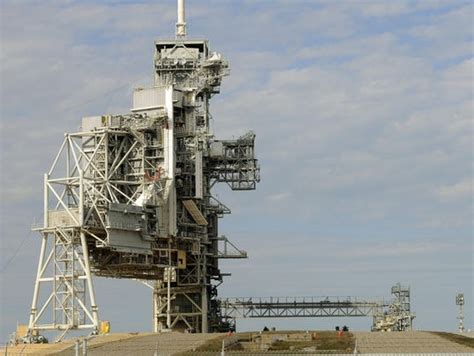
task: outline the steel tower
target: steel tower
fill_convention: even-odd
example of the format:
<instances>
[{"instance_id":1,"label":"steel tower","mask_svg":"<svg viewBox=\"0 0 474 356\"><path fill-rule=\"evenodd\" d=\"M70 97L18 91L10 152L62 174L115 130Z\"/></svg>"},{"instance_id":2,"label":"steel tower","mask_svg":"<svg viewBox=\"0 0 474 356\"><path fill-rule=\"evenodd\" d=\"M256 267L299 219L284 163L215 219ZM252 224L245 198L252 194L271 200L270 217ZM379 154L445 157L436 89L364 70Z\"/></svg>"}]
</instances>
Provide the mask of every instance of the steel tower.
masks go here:
<instances>
[{"instance_id":1,"label":"steel tower","mask_svg":"<svg viewBox=\"0 0 474 356\"><path fill-rule=\"evenodd\" d=\"M465 329L464 326L464 294L462 293L458 293L456 296L456 305L459 306L459 313L457 318L459 321L459 325L458 329L459 333L463 333Z\"/></svg>"},{"instance_id":2,"label":"steel tower","mask_svg":"<svg viewBox=\"0 0 474 356\"><path fill-rule=\"evenodd\" d=\"M178 0L178 16L175 39L156 41L154 59L155 79L153 87L136 89L133 94L133 107L128 114L99 116L83 118L80 132L67 134L49 172L45 175L44 224L37 228L43 237L29 323L30 335L39 330L61 330L59 340L68 330L90 328L97 331L99 327L98 311L91 275L147 280L153 284L154 330L175 329L205 332L225 329L230 327L222 320L216 287L222 283L224 274L219 269L219 258L246 258L246 252L240 250L218 231L218 220L231 211L211 194L215 183L226 182L232 190L254 190L260 178L254 147L255 135L251 132L235 140L216 140L210 129L210 99L219 92L222 78L230 73L228 63L220 54L210 51L208 40L187 40L183 0ZM40 288L47 283L52 292L41 298Z\"/></svg>"}]
</instances>

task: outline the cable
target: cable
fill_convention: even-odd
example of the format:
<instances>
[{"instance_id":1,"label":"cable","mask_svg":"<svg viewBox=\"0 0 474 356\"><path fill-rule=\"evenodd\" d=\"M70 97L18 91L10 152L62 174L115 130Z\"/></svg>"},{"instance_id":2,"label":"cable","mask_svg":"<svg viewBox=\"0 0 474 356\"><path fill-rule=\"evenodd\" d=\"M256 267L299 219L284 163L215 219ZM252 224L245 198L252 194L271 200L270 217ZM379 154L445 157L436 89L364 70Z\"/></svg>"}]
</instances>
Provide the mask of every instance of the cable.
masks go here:
<instances>
[{"instance_id":1,"label":"cable","mask_svg":"<svg viewBox=\"0 0 474 356\"><path fill-rule=\"evenodd\" d=\"M102 97L106 97L115 93L129 86L133 86L133 85L148 78L142 78L137 80L136 80L131 83L127 83L119 86L104 93L94 98L91 98L70 106L66 108L57 110L49 113L49 115L54 114L67 112L73 109L80 107L84 105L95 101ZM31 229L28 234L24 237L20 244L17 248L13 255L6 263L2 269L1 273L5 272L13 260L18 254L20 250L23 246L26 240L31 234Z\"/></svg>"},{"instance_id":2,"label":"cable","mask_svg":"<svg viewBox=\"0 0 474 356\"><path fill-rule=\"evenodd\" d=\"M18 254L23 245L27 239L28 238L31 236L31 229L28 234L26 234L14 253L12 257L8 260L4 266L1 271L1 273L4 273L7 269L11 263Z\"/></svg>"}]
</instances>

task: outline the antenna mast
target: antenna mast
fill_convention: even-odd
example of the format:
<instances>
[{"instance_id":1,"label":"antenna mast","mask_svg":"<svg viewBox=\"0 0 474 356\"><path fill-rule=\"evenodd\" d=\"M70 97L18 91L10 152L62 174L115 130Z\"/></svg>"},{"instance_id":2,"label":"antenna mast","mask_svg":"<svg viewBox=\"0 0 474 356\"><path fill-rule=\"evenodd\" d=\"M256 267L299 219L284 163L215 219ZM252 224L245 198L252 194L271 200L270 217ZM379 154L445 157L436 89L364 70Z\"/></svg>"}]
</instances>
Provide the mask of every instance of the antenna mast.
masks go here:
<instances>
[{"instance_id":1,"label":"antenna mast","mask_svg":"<svg viewBox=\"0 0 474 356\"><path fill-rule=\"evenodd\" d=\"M181 38L181 39L186 37L186 32L185 11L185 0L177 0L177 13L176 34L176 38Z\"/></svg>"},{"instance_id":2,"label":"antenna mast","mask_svg":"<svg viewBox=\"0 0 474 356\"><path fill-rule=\"evenodd\" d=\"M459 333L463 333L464 331L464 294L462 293L458 293L456 296L456 305L460 306L459 307L459 314L458 318L459 322Z\"/></svg>"}]
</instances>

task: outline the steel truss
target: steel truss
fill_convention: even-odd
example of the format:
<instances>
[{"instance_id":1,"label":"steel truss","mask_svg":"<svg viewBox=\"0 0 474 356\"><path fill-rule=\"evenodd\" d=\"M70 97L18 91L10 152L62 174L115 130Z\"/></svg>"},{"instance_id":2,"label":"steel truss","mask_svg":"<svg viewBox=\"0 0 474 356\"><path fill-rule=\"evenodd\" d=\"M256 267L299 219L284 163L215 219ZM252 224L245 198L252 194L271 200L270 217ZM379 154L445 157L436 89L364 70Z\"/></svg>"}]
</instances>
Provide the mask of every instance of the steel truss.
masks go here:
<instances>
[{"instance_id":1,"label":"steel truss","mask_svg":"<svg viewBox=\"0 0 474 356\"><path fill-rule=\"evenodd\" d=\"M398 283L391 288L392 298L390 302L382 300L369 300L352 297L259 297L223 298L218 300L221 310L223 319L235 330L235 323L237 318L282 318L315 317L364 317L371 316L373 320L372 331L406 331L412 329L415 314L411 312L410 293L410 288L402 286Z\"/></svg>"},{"instance_id":2,"label":"steel truss","mask_svg":"<svg viewBox=\"0 0 474 356\"><path fill-rule=\"evenodd\" d=\"M44 238L35 286L29 326L30 333L40 329L58 329L66 331L73 329L90 328L97 332L99 322L91 275L147 281L153 287L154 331L169 328L205 332L228 329L217 299L217 288L223 281L224 274L219 270L219 258L246 258L248 254L219 233L218 221L231 210L213 196L211 190L215 183L225 182L234 190L253 190L260 179L259 168L255 154L255 135L251 132L235 140L215 140L211 129L210 98L219 92L222 79L230 72L227 61L218 54L210 51L207 40L188 40L180 35L178 39L155 42L155 86L134 91L131 113L120 115L106 115L83 118L81 132L66 134L62 145L45 180L44 225L38 229ZM53 280L52 295L41 305L40 286ZM51 323L41 320L49 307L53 310ZM52 265L49 280L45 276L48 263ZM53 246L46 252L48 240Z\"/></svg>"},{"instance_id":3,"label":"steel truss","mask_svg":"<svg viewBox=\"0 0 474 356\"><path fill-rule=\"evenodd\" d=\"M35 288L29 323L30 330L60 330L58 341L71 329L98 329L99 324L98 311L96 304L88 260L84 234L79 229L71 228L56 228L51 232L43 232L43 236L38 274L36 279ZM43 303L39 304L37 296L41 285L51 284L53 290ZM46 273L51 267L54 272L50 274ZM48 240L53 240L50 245ZM49 246L50 252L46 253ZM49 319L47 312L49 308Z\"/></svg>"},{"instance_id":4,"label":"steel truss","mask_svg":"<svg viewBox=\"0 0 474 356\"><path fill-rule=\"evenodd\" d=\"M147 150L146 139L139 139L146 135L138 129L127 126L126 119L137 119L142 117L123 116L123 127L111 128L104 127L90 131L67 134L49 172L44 177L44 221L42 227L35 227L43 237L29 323L30 335L36 330L60 330L58 341L70 330L87 328L97 332L99 327L98 309L96 304L91 273L108 276L151 278L162 275L157 268L169 263L169 258L161 260L153 259L153 249L132 249L114 245L113 237L116 230L136 233L146 229L136 224L140 220L113 219L125 206L130 210L128 215L137 211L142 219L143 209L129 203L134 203L151 187L157 192L163 192L162 181L154 180L144 182L143 177L155 170L156 164L143 153ZM40 299L40 288L49 283L52 291L47 298Z\"/></svg>"},{"instance_id":5,"label":"steel truss","mask_svg":"<svg viewBox=\"0 0 474 356\"><path fill-rule=\"evenodd\" d=\"M58 341L71 329L82 329L89 328L97 331L99 326L98 309L96 304L89 258L89 253L86 236L90 234L83 228L85 212L85 181L83 171L76 154L73 142L67 135L49 173L44 176L44 219L43 226L34 228L41 232L42 240L38 268L34 288L33 298L28 327L30 335L39 330L59 330ZM47 287L48 283L51 291L45 298L41 298L40 291L42 286ZM65 155L64 165L59 165L60 155ZM65 177L57 176L60 170L67 172Z\"/></svg>"},{"instance_id":6,"label":"steel truss","mask_svg":"<svg viewBox=\"0 0 474 356\"><path fill-rule=\"evenodd\" d=\"M401 285L399 282L391 288L392 299L388 307L388 309L383 312L375 314L374 317L372 330L377 331L401 331L412 330L413 324L413 319L415 318L415 314L411 310L411 300L410 287Z\"/></svg>"},{"instance_id":7,"label":"steel truss","mask_svg":"<svg viewBox=\"0 0 474 356\"><path fill-rule=\"evenodd\" d=\"M227 61L218 54L210 52L207 41L197 41L181 38L177 40L159 41L155 42L155 85L160 86L172 84L177 92L176 101L182 104L175 104L174 113L176 148L176 238L172 240L185 252L186 266L176 270L176 278L169 284L162 279L158 280L154 291L155 331L170 327L174 329L187 329L196 332L220 331L229 329L227 322L223 319L217 297L217 288L223 281L224 274L219 270L219 258L247 258L247 253L239 248L226 237L219 234L217 221L231 210L213 196L211 190L216 183L227 183L232 190L253 190L260 179L259 168L255 154L255 134L250 132L236 140L217 140L211 135L209 104L211 97L219 92L222 78L229 73Z\"/></svg>"},{"instance_id":8,"label":"steel truss","mask_svg":"<svg viewBox=\"0 0 474 356\"><path fill-rule=\"evenodd\" d=\"M255 297L253 298L226 298L220 300L221 306L223 313L226 317L231 319L238 318L267 318L310 317L357 317L368 316L376 314L386 305L383 301L379 302L369 301L359 299L352 297L343 298L335 297L273 297L263 298Z\"/></svg>"}]
</instances>

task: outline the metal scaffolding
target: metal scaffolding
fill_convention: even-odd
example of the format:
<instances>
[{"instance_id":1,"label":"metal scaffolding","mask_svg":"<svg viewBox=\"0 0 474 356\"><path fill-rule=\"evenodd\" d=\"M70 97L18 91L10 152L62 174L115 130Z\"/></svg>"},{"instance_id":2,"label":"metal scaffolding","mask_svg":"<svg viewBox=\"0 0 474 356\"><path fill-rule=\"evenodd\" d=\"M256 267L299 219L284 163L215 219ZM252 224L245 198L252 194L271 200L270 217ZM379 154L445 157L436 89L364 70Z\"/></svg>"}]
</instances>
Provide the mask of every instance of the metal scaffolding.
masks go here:
<instances>
[{"instance_id":1,"label":"metal scaffolding","mask_svg":"<svg viewBox=\"0 0 474 356\"><path fill-rule=\"evenodd\" d=\"M219 258L246 258L247 254L218 232L218 219L231 212L229 208L215 198L211 190L216 183L225 182L234 190L253 190L260 179L254 146L255 134L251 132L235 140L216 140L211 132L209 100L219 92L222 78L230 73L228 63L221 55L210 51L207 40L187 40L183 0L179 0L176 39L155 42L154 68L155 82L152 88L139 88L134 91L131 113L82 118L82 129L78 132L67 134L50 171L45 178L44 225L36 228L43 237L29 325L30 335L39 330L61 330L58 340L69 330L87 328L99 331L99 319L91 275L149 281L153 288L154 331L170 328L203 332L229 329L222 318L217 301L217 286L222 283L224 274L219 269ZM51 282L52 294L41 299L40 287Z\"/></svg>"},{"instance_id":2,"label":"metal scaffolding","mask_svg":"<svg viewBox=\"0 0 474 356\"><path fill-rule=\"evenodd\" d=\"M223 317L235 331L237 318L264 318L339 317L364 317L371 316L373 320L372 331L402 331L411 330L413 320L415 316L410 310L410 297L409 288L398 284L392 287L392 293L393 299L389 302L382 300L370 300L353 297L261 297L223 298L219 300Z\"/></svg>"},{"instance_id":3,"label":"metal scaffolding","mask_svg":"<svg viewBox=\"0 0 474 356\"><path fill-rule=\"evenodd\" d=\"M246 259L247 253L218 231L219 219L230 213L230 209L213 196L212 188L218 183L225 183L234 191L254 190L260 179L260 170L255 153L255 135L252 131L234 140L217 140L211 130L210 99L220 91L221 80L230 73L228 62L218 53L210 51L208 40L187 40L183 0L178 0L178 16L175 39L154 42L154 85L149 88L139 88L134 91L132 112L115 115L103 115L83 118L81 130L66 135L50 170L44 177L44 222L34 228L41 234L42 242L28 328L30 337L41 330L57 330L60 341L69 330L90 329L96 334L101 329L92 276L138 279L153 289L153 323L155 332L168 329L208 332L233 330L236 317L299 317L374 316L374 325L381 329L404 330L411 328L414 315L410 312L410 290L399 285L391 289L395 299L390 304L349 298L283 298L250 298L218 299L217 289L227 274L220 270L219 259Z\"/></svg>"},{"instance_id":4,"label":"metal scaffolding","mask_svg":"<svg viewBox=\"0 0 474 356\"><path fill-rule=\"evenodd\" d=\"M218 234L218 219L230 213L230 209L216 199L212 194L211 189L216 183L223 182L228 184L232 190L254 190L259 179L259 168L255 155L254 147L255 135L251 132L235 140L217 140L211 135L209 105L211 97L219 92L222 78L228 74L228 63L222 56L214 52L210 52L207 41L188 40L181 38L177 40L155 42L155 86L172 84L181 107L175 104L174 111L175 122L176 186L177 203L176 210L176 238L173 242L181 247L186 264L182 270L177 270L176 278L171 281L170 292L167 283L157 283L154 292L155 318L155 332L164 328L185 329L200 332L225 330L229 327L222 321L217 300L217 286L222 283L223 277L218 264L219 258L244 258L248 255L228 239Z\"/></svg>"},{"instance_id":5,"label":"metal scaffolding","mask_svg":"<svg viewBox=\"0 0 474 356\"><path fill-rule=\"evenodd\" d=\"M459 333L463 333L465 328L464 327L464 294L462 293L458 293L456 296L456 305L459 306L459 311L457 319L459 320L459 324L458 329Z\"/></svg>"},{"instance_id":6,"label":"metal scaffolding","mask_svg":"<svg viewBox=\"0 0 474 356\"><path fill-rule=\"evenodd\" d=\"M253 298L229 298L221 299L221 305L224 315L229 318L265 318L320 317L359 317L372 315L379 312L385 305L384 301L378 302L364 300L353 297L269 297L265 298L255 297Z\"/></svg>"}]
</instances>

